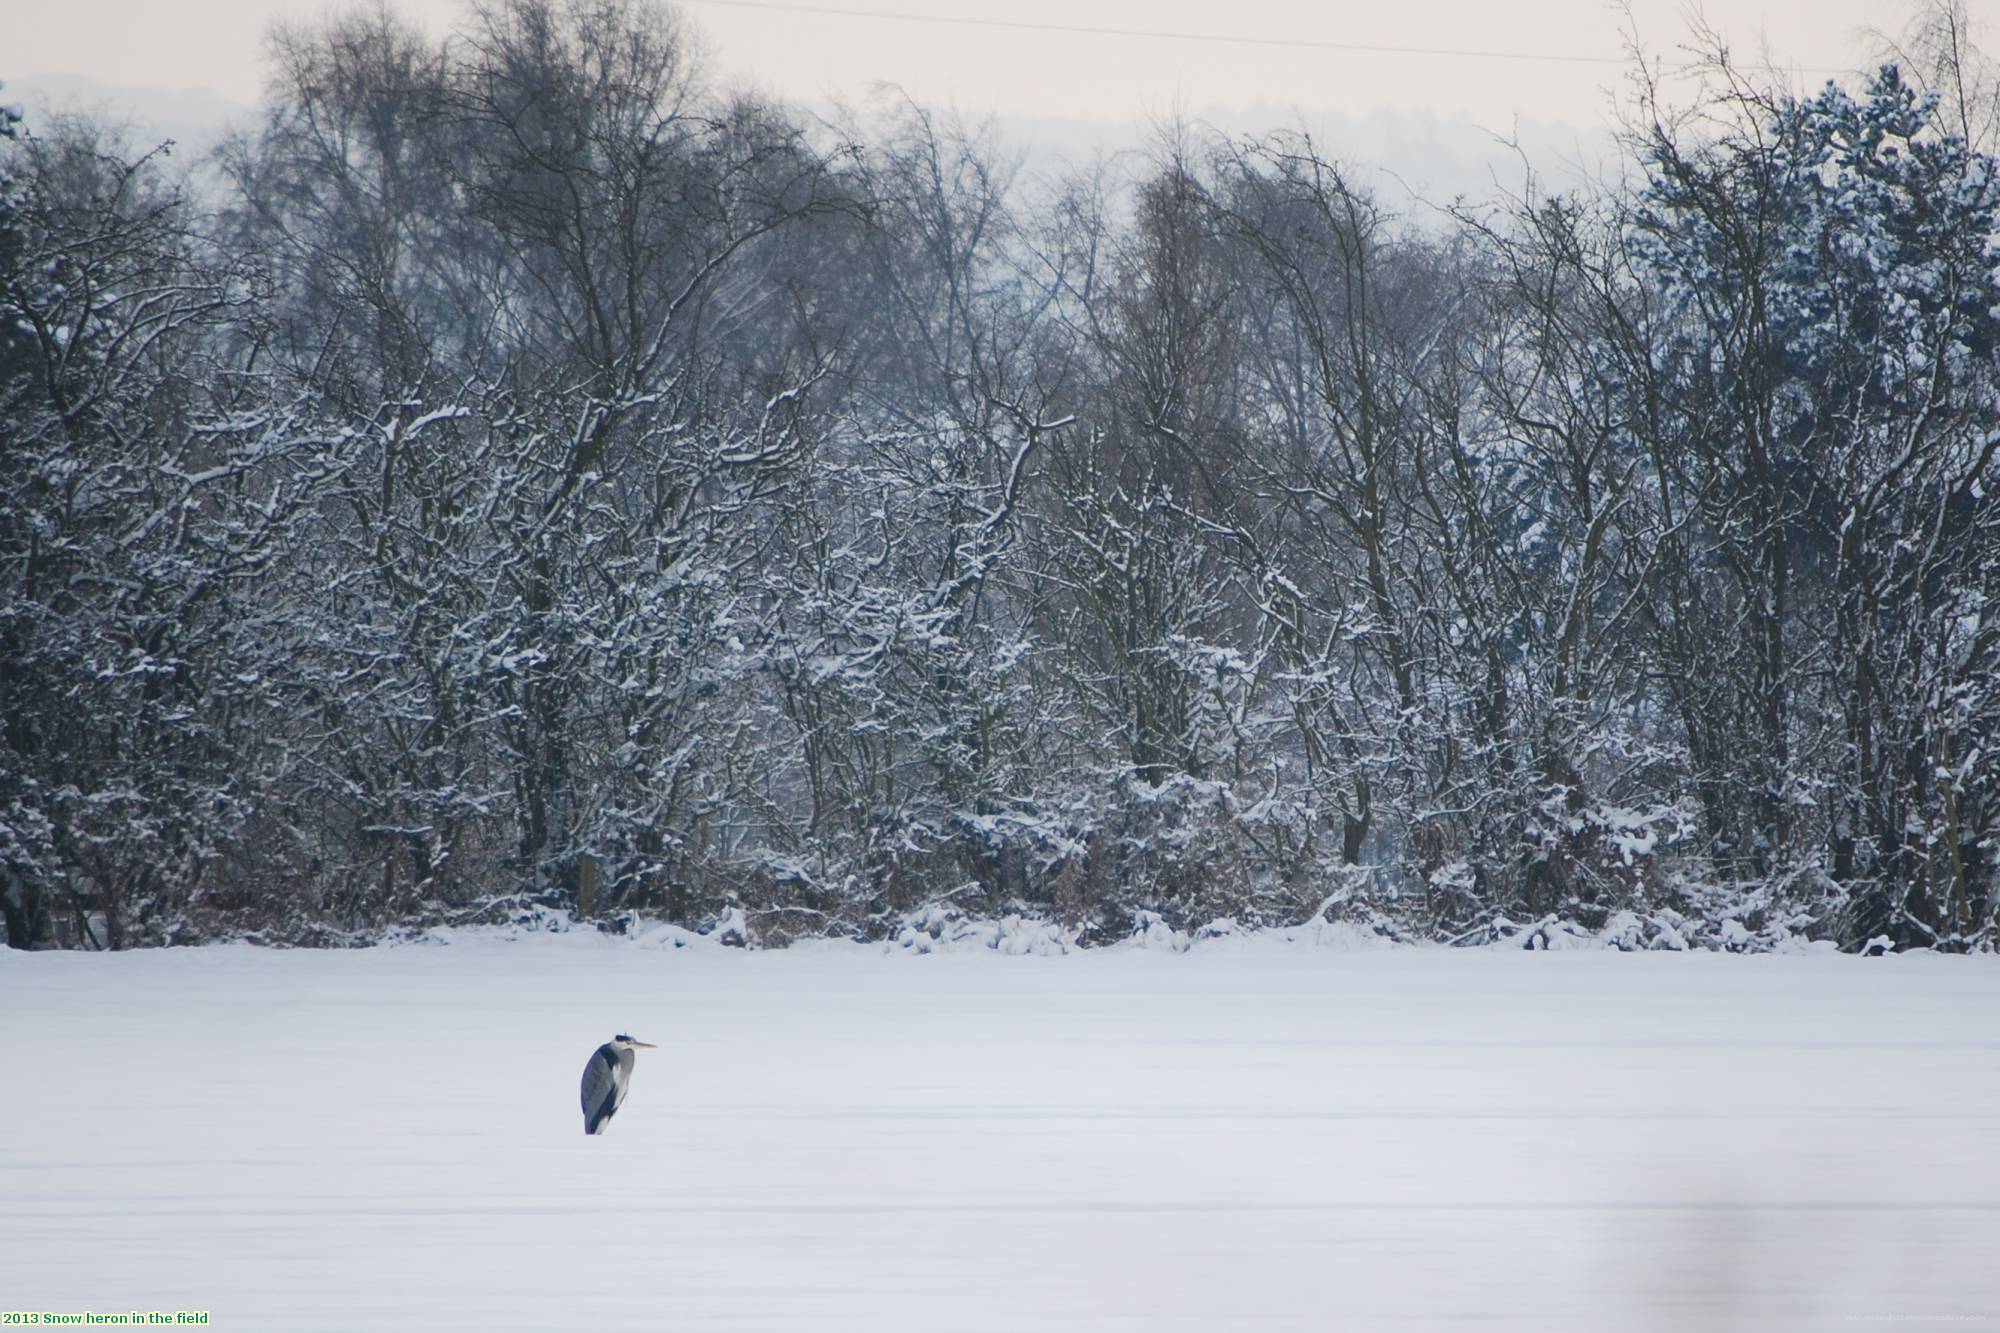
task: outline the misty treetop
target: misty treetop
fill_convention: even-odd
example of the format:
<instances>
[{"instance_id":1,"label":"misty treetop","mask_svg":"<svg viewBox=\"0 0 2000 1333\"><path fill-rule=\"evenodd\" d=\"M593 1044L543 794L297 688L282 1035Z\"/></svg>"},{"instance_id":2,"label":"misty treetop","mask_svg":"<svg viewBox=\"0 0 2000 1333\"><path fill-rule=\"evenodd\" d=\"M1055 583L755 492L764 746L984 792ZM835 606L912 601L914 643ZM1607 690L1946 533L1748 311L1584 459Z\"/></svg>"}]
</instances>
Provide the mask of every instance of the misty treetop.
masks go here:
<instances>
[{"instance_id":1,"label":"misty treetop","mask_svg":"<svg viewBox=\"0 0 2000 1333\"><path fill-rule=\"evenodd\" d=\"M891 935L911 921L1027 915L1103 940L1144 928L1358 919L1393 937L1467 941L1589 932L1631 947L1782 942L1993 949L2000 924L2000 198L1987 74L1947 6L1873 79L1792 99L1718 59L1700 99L1677 109L1642 79L1629 183L1410 217L1388 207L1310 137L1172 135L1143 167L1029 180L991 136L907 104L837 127L705 83L681 18L644 0L498 0L437 46L382 11L277 32L264 123L223 148L198 186L89 120L0 121L0 894L7 944L114 947L231 936L339 944L409 925L557 907L594 920L737 921L752 940Z\"/></svg>"}]
</instances>

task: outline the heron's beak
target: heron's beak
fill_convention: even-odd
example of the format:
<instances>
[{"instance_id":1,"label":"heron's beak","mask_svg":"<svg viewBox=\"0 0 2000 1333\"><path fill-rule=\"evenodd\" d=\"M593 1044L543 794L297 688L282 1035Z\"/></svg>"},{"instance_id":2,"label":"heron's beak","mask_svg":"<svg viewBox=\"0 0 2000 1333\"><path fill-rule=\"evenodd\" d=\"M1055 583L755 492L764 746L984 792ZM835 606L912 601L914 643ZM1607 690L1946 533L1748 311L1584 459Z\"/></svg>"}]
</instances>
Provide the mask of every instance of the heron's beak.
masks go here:
<instances>
[{"instance_id":1,"label":"heron's beak","mask_svg":"<svg viewBox=\"0 0 2000 1333\"><path fill-rule=\"evenodd\" d=\"M630 1044L635 1047L641 1047L651 1049L657 1049L657 1044L634 1040Z\"/></svg>"}]
</instances>

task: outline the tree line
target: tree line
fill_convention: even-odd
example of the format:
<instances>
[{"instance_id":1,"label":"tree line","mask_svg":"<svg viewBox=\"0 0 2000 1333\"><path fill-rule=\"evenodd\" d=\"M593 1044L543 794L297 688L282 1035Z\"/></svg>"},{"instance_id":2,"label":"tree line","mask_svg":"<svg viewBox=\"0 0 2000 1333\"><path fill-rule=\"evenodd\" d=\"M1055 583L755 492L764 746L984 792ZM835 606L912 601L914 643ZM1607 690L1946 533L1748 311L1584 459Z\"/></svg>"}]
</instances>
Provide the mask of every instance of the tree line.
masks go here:
<instances>
[{"instance_id":1,"label":"tree line","mask_svg":"<svg viewBox=\"0 0 2000 1333\"><path fill-rule=\"evenodd\" d=\"M1698 96L1673 105L1640 67L1624 181L1446 208L1392 208L1310 135L1169 133L1145 162L1030 178L990 133L909 104L838 124L707 84L681 18L644 0L493 0L439 45L380 11L277 32L266 115L191 177L84 118L0 122L0 909L10 946L125 947L226 937L345 944L401 926L558 908L598 921L734 922L758 943L1020 913L1106 941L1150 920L1185 928L1351 919L1393 937L1466 942L1588 933L1634 948L1833 939L1848 948L1992 949L2000 927L2000 207L1990 75L1951 6L1929 12L1899 62L1801 99L1714 55Z\"/></svg>"}]
</instances>

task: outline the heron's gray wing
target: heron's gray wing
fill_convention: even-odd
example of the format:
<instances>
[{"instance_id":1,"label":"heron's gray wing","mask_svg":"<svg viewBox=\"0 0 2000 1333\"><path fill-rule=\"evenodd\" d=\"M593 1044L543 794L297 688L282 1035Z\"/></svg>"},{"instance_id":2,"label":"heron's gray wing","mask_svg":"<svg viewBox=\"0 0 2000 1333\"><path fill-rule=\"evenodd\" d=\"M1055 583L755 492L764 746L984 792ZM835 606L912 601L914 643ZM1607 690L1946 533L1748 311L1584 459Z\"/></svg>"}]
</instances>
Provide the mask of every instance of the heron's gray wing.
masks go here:
<instances>
[{"instance_id":1,"label":"heron's gray wing","mask_svg":"<svg viewBox=\"0 0 2000 1333\"><path fill-rule=\"evenodd\" d=\"M581 1086L581 1103L586 1122L586 1133L595 1133L616 1108L619 1100L619 1059L616 1049L608 1043L594 1052L583 1074Z\"/></svg>"}]
</instances>

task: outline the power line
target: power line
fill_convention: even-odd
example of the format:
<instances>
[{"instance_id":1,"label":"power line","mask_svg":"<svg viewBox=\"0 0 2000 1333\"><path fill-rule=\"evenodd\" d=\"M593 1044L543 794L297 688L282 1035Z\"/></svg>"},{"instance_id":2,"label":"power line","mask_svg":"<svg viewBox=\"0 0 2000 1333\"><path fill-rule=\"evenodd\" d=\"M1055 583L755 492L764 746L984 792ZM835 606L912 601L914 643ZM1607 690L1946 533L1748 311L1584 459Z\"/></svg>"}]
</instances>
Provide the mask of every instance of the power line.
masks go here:
<instances>
[{"instance_id":1,"label":"power line","mask_svg":"<svg viewBox=\"0 0 2000 1333\"><path fill-rule=\"evenodd\" d=\"M788 3L783 0L681 0L685 3L716 7L957 26L1302 49L1326 50L1356 53L1431 56L1625 66L1630 61L1625 57L1364 43L1090 25L1062 24L1021 20L932 15L859 8ZM1833 69L1802 67L1800 72L1834 74L1847 72Z\"/></svg>"}]
</instances>

